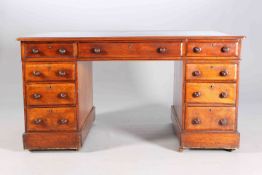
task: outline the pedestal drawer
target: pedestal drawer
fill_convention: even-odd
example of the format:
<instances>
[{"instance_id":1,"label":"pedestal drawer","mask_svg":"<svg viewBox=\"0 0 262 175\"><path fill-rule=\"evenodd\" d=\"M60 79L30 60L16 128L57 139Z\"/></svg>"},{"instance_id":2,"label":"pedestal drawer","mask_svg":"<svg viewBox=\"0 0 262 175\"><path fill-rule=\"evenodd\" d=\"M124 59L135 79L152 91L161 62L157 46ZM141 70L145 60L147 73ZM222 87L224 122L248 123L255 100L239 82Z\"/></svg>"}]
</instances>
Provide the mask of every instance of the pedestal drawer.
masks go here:
<instances>
[{"instance_id":1,"label":"pedestal drawer","mask_svg":"<svg viewBox=\"0 0 262 175\"><path fill-rule=\"evenodd\" d=\"M186 80L225 80L236 81L237 77L237 64L186 64Z\"/></svg>"},{"instance_id":2,"label":"pedestal drawer","mask_svg":"<svg viewBox=\"0 0 262 175\"><path fill-rule=\"evenodd\" d=\"M185 125L185 129L190 130L234 130L236 127L236 116L235 107L187 107L186 110Z\"/></svg>"},{"instance_id":3,"label":"pedestal drawer","mask_svg":"<svg viewBox=\"0 0 262 175\"><path fill-rule=\"evenodd\" d=\"M236 99L236 84L234 83L186 83L186 102L189 103L217 103L230 104L234 104Z\"/></svg>"},{"instance_id":4,"label":"pedestal drawer","mask_svg":"<svg viewBox=\"0 0 262 175\"><path fill-rule=\"evenodd\" d=\"M238 56L238 51L239 53L238 46L238 42L236 41L226 41L222 42L216 41L208 41L202 40L204 41L199 40L193 41L195 40L192 40L188 42L187 47L187 56L200 57L234 57Z\"/></svg>"},{"instance_id":5,"label":"pedestal drawer","mask_svg":"<svg viewBox=\"0 0 262 175\"><path fill-rule=\"evenodd\" d=\"M76 109L73 107L68 107L66 108L27 108L26 112L27 114L27 120L26 118L27 124L26 122L27 127L27 131L72 131L77 129L76 114Z\"/></svg>"},{"instance_id":6,"label":"pedestal drawer","mask_svg":"<svg viewBox=\"0 0 262 175\"><path fill-rule=\"evenodd\" d=\"M66 105L64 104L70 105L68 104L74 105L76 102L75 88L75 84L73 83L57 83L49 84L51 83L46 84L42 83L43 84L27 84L26 87L26 93L27 99L26 97L27 105Z\"/></svg>"},{"instance_id":7,"label":"pedestal drawer","mask_svg":"<svg viewBox=\"0 0 262 175\"><path fill-rule=\"evenodd\" d=\"M31 42L29 43L25 43L24 46L24 57L27 58L55 58L53 57L60 58L71 58L75 56L76 55L74 52L73 43L56 43L40 42L42 43L36 42Z\"/></svg>"},{"instance_id":8,"label":"pedestal drawer","mask_svg":"<svg viewBox=\"0 0 262 175\"><path fill-rule=\"evenodd\" d=\"M26 63L25 66L25 81L58 81L75 80L75 64L73 63L30 63Z\"/></svg>"}]
</instances>

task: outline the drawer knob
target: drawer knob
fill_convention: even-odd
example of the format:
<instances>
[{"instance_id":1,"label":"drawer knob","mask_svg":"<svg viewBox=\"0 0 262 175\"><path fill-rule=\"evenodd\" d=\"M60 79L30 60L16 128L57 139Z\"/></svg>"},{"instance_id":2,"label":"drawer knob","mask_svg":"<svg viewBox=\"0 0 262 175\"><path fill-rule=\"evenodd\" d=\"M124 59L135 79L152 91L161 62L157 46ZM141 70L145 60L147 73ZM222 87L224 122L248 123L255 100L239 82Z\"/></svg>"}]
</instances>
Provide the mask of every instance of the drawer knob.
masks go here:
<instances>
[{"instance_id":1,"label":"drawer knob","mask_svg":"<svg viewBox=\"0 0 262 175\"><path fill-rule=\"evenodd\" d=\"M195 98L202 96L201 95L201 93L199 92L193 92L192 96Z\"/></svg>"},{"instance_id":2,"label":"drawer knob","mask_svg":"<svg viewBox=\"0 0 262 175\"><path fill-rule=\"evenodd\" d=\"M223 77L228 75L228 72L225 70L224 70L220 72L220 76L224 76Z\"/></svg>"},{"instance_id":3,"label":"drawer knob","mask_svg":"<svg viewBox=\"0 0 262 175\"><path fill-rule=\"evenodd\" d=\"M224 98L228 97L228 94L225 92L221 92L219 96L220 98Z\"/></svg>"},{"instance_id":4,"label":"drawer knob","mask_svg":"<svg viewBox=\"0 0 262 175\"><path fill-rule=\"evenodd\" d=\"M198 118L194 118L192 121L193 126L194 125L197 125L201 123L201 120Z\"/></svg>"},{"instance_id":5,"label":"drawer knob","mask_svg":"<svg viewBox=\"0 0 262 175\"><path fill-rule=\"evenodd\" d=\"M193 71L192 74L194 77L197 77L201 75L201 72L199 71Z\"/></svg>"},{"instance_id":6,"label":"drawer knob","mask_svg":"<svg viewBox=\"0 0 262 175\"><path fill-rule=\"evenodd\" d=\"M38 77L41 76L41 72L39 71L33 71L32 75L33 73L33 77L34 76Z\"/></svg>"},{"instance_id":7,"label":"drawer knob","mask_svg":"<svg viewBox=\"0 0 262 175\"><path fill-rule=\"evenodd\" d=\"M226 53L228 53L230 49L228 48L230 47L222 47L221 50L221 52Z\"/></svg>"},{"instance_id":8,"label":"drawer knob","mask_svg":"<svg viewBox=\"0 0 262 175\"><path fill-rule=\"evenodd\" d=\"M35 93L31 96L35 99L40 99L41 98L41 94Z\"/></svg>"},{"instance_id":9,"label":"drawer knob","mask_svg":"<svg viewBox=\"0 0 262 175\"><path fill-rule=\"evenodd\" d=\"M66 49L62 48L61 47L58 51L59 53L63 55L64 54L66 53Z\"/></svg>"},{"instance_id":10,"label":"drawer knob","mask_svg":"<svg viewBox=\"0 0 262 175\"><path fill-rule=\"evenodd\" d=\"M167 48L158 48L157 51L162 54L163 54L167 52Z\"/></svg>"},{"instance_id":11,"label":"drawer knob","mask_svg":"<svg viewBox=\"0 0 262 175\"><path fill-rule=\"evenodd\" d=\"M101 49L99 48L94 48L93 47L92 52L96 54L100 54L101 53Z\"/></svg>"},{"instance_id":12,"label":"drawer knob","mask_svg":"<svg viewBox=\"0 0 262 175\"><path fill-rule=\"evenodd\" d=\"M58 122L58 124L63 125L68 124L69 121L66 119L59 119Z\"/></svg>"},{"instance_id":13,"label":"drawer knob","mask_svg":"<svg viewBox=\"0 0 262 175\"><path fill-rule=\"evenodd\" d=\"M38 118L34 119L33 123L37 125L39 125L43 123L43 120L41 118Z\"/></svg>"},{"instance_id":14,"label":"drawer knob","mask_svg":"<svg viewBox=\"0 0 262 175\"><path fill-rule=\"evenodd\" d=\"M68 97L68 94L63 92L59 93L58 96L59 98L63 98L63 99Z\"/></svg>"},{"instance_id":15,"label":"drawer knob","mask_svg":"<svg viewBox=\"0 0 262 175\"><path fill-rule=\"evenodd\" d=\"M33 54L38 54L39 52L39 50L35 48L33 48L32 51Z\"/></svg>"},{"instance_id":16,"label":"drawer knob","mask_svg":"<svg viewBox=\"0 0 262 175\"><path fill-rule=\"evenodd\" d=\"M67 72L63 70L59 70L57 74L58 74L58 76L62 77L66 76Z\"/></svg>"},{"instance_id":17,"label":"drawer knob","mask_svg":"<svg viewBox=\"0 0 262 175\"><path fill-rule=\"evenodd\" d=\"M194 53L200 53L201 52L201 48L197 47L194 47L193 50Z\"/></svg>"},{"instance_id":18,"label":"drawer knob","mask_svg":"<svg viewBox=\"0 0 262 175\"><path fill-rule=\"evenodd\" d=\"M228 124L227 119L220 119L218 123L218 124L222 126L226 126Z\"/></svg>"}]
</instances>

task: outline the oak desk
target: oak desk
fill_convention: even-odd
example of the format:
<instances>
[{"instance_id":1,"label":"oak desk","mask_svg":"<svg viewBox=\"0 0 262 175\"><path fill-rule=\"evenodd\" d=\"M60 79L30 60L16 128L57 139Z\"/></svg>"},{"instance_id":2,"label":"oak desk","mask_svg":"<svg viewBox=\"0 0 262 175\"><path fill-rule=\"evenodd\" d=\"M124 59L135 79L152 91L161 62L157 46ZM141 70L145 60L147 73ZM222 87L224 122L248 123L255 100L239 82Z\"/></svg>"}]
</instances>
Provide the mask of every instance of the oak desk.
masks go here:
<instances>
[{"instance_id":1,"label":"oak desk","mask_svg":"<svg viewBox=\"0 0 262 175\"><path fill-rule=\"evenodd\" d=\"M138 60L175 60L174 79L175 84L174 101L170 111L175 131L180 141L180 150L187 148L209 148L233 150L239 147L240 134L237 130L239 74L239 65L242 36L233 36L215 32L157 31L147 32L103 32L48 34L17 38L21 43L21 52L23 72L25 131L23 136L24 148L31 150L62 149L80 149L95 118L95 109L93 105L92 82L92 61L100 61L119 60L123 61Z\"/></svg>"}]
</instances>

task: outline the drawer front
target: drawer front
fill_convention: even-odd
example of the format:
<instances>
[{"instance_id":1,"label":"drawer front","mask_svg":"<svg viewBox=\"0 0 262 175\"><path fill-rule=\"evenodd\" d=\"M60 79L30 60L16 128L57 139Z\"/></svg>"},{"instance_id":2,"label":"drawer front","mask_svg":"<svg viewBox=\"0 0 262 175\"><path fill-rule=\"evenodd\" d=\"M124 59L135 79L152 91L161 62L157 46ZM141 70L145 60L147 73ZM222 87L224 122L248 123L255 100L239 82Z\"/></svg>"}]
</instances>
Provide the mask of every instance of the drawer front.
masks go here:
<instances>
[{"instance_id":1,"label":"drawer front","mask_svg":"<svg viewBox=\"0 0 262 175\"><path fill-rule=\"evenodd\" d=\"M187 45L187 56L192 56L196 57L200 56L201 58L202 56L209 57L207 56L214 57L223 57L238 56L238 43L236 42L199 42L189 41Z\"/></svg>"},{"instance_id":2,"label":"drawer front","mask_svg":"<svg viewBox=\"0 0 262 175\"><path fill-rule=\"evenodd\" d=\"M227 80L236 81L237 77L237 64L186 64L186 80Z\"/></svg>"},{"instance_id":3,"label":"drawer front","mask_svg":"<svg viewBox=\"0 0 262 175\"><path fill-rule=\"evenodd\" d=\"M52 64L54 63L39 63L41 64L33 63L26 63L25 66L25 81L58 81L75 80L75 65L74 63Z\"/></svg>"},{"instance_id":4,"label":"drawer front","mask_svg":"<svg viewBox=\"0 0 262 175\"><path fill-rule=\"evenodd\" d=\"M63 58L69 58L74 57L75 53L74 55L73 43L26 43L24 46L24 57L29 58L39 58L37 57L46 58L50 58L54 57Z\"/></svg>"},{"instance_id":5,"label":"drawer front","mask_svg":"<svg viewBox=\"0 0 262 175\"><path fill-rule=\"evenodd\" d=\"M219 103L230 104L234 104L236 99L236 84L234 83L186 83L186 102L189 103Z\"/></svg>"},{"instance_id":6,"label":"drawer front","mask_svg":"<svg viewBox=\"0 0 262 175\"><path fill-rule=\"evenodd\" d=\"M235 130L236 126L236 116L235 107L187 107L186 110L185 125L185 129L190 130Z\"/></svg>"},{"instance_id":7,"label":"drawer front","mask_svg":"<svg viewBox=\"0 0 262 175\"><path fill-rule=\"evenodd\" d=\"M167 42L163 43L159 42L153 43L105 43L101 42L99 43L79 43L79 57L88 57L93 58L110 57L117 58L121 57L132 58L151 58L172 57L176 57L181 56L181 42Z\"/></svg>"},{"instance_id":8,"label":"drawer front","mask_svg":"<svg viewBox=\"0 0 262 175\"><path fill-rule=\"evenodd\" d=\"M58 105L63 104L63 105L67 104L74 105L76 101L75 92L75 84L73 83L66 83L62 84L56 83L58 84L30 84L26 85L27 105Z\"/></svg>"},{"instance_id":9,"label":"drawer front","mask_svg":"<svg viewBox=\"0 0 262 175\"><path fill-rule=\"evenodd\" d=\"M67 108L28 108L27 111L27 131L62 131L76 130L77 128L76 116L76 112L75 108L69 108L71 107Z\"/></svg>"}]
</instances>

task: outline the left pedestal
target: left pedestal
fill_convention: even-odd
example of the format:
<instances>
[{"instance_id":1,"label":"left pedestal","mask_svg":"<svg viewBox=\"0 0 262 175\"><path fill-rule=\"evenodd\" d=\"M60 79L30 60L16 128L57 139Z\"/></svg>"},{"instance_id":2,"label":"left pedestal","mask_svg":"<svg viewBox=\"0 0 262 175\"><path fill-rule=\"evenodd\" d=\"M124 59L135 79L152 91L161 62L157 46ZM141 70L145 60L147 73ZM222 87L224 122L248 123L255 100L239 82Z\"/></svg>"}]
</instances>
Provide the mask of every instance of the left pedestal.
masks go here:
<instances>
[{"instance_id":1,"label":"left pedestal","mask_svg":"<svg viewBox=\"0 0 262 175\"><path fill-rule=\"evenodd\" d=\"M56 43L22 42L22 56L24 100L25 130L23 137L24 148L31 150L39 150L78 149L82 146L85 138L95 118L95 109L93 105L92 74L92 62L76 62L76 48L75 43Z\"/></svg>"}]
</instances>

